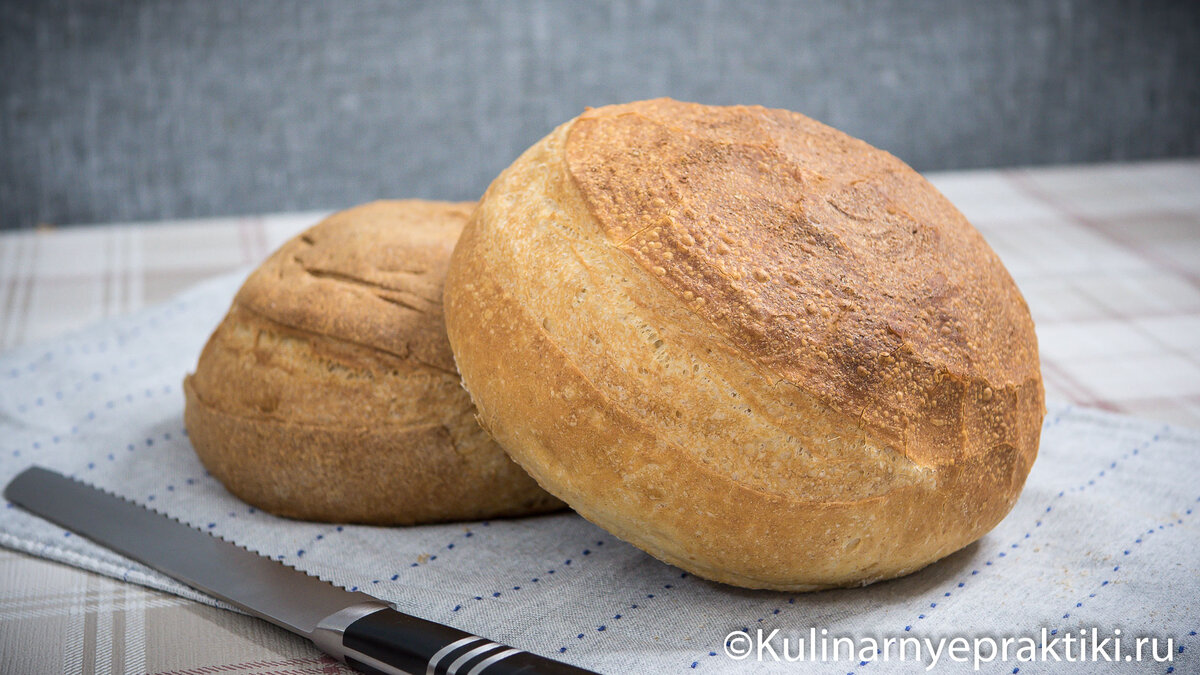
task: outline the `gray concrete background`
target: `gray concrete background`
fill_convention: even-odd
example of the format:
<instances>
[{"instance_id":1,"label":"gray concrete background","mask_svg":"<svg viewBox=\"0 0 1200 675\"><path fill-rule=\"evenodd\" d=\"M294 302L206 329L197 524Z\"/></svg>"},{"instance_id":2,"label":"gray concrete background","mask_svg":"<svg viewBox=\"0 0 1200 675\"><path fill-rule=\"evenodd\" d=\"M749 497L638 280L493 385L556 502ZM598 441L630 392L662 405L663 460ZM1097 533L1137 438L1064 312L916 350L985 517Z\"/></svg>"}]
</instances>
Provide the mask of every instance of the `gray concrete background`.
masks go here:
<instances>
[{"instance_id":1,"label":"gray concrete background","mask_svg":"<svg viewBox=\"0 0 1200 675\"><path fill-rule=\"evenodd\" d=\"M920 170L1117 160L1198 154L1200 148L1200 2L1098 0L767 2L691 2L673 1L428 3L260 1L84 2L2 0L0 4L0 227L195 216L342 207L380 197L475 198L520 151L584 107L664 95L716 104L753 103L799 110L891 151Z\"/></svg>"}]
</instances>

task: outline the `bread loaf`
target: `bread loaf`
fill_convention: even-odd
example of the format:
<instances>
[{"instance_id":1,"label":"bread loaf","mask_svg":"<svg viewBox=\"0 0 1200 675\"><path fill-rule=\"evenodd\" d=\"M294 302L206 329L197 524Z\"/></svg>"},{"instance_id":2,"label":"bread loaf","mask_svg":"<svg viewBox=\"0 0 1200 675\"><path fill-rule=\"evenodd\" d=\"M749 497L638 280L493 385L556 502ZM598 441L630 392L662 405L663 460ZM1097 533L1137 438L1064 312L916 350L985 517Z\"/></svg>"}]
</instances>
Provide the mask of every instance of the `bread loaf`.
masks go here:
<instances>
[{"instance_id":1,"label":"bread loaf","mask_svg":"<svg viewBox=\"0 0 1200 675\"><path fill-rule=\"evenodd\" d=\"M803 590L863 584L912 572L973 542L998 523L1013 506L1036 455L1044 406L1036 340L1028 308L1009 274L978 232L936 189L896 157L797 113L753 107L720 107L656 100L589 110L532 146L491 184L454 251L445 289L446 321L456 362L485 427L540 484L592 521L659 558L705 578L752 588Z\"/></svg>"},{"instance_id":2,"label":"bread loaf","mask_svg":"<svg viewBox=\"0 0 1200 675\"><path fill-rule=\"evenodd\" d=\"M405 524L538 513L562 507L560 502L544 492L475 424L472 404L459 382L444 329L441 302L443 281L450 252L474 204L384 200L340 212L285 243L248 278L200 356L196 372L185 380L185 420L191 442L205 467L235 495L272 513L302 519L383 524Z\"/></svg>"}]
</instances>

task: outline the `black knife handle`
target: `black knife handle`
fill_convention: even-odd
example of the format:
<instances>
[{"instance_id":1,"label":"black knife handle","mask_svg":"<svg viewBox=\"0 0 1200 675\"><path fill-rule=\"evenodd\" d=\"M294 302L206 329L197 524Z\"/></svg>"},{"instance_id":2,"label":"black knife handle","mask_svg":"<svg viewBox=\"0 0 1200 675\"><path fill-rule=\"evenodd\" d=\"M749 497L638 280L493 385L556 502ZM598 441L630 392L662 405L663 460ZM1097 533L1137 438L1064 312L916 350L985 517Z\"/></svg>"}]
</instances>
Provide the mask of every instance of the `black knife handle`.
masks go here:
<instances>
[{"instance_id":1,"label":"black knife handle","mask_svg":"<svg viewBox=\"0 0 1200 675\"><path fill-rule=\"evenodd\" d=\"M366 615L347 626L341 639L346 663L363 672L390 675L395 672L420 675L597 675L592 672L516 649L443 625L401 613L391 609L383 609Z\"/></svg>"}]
</instances>

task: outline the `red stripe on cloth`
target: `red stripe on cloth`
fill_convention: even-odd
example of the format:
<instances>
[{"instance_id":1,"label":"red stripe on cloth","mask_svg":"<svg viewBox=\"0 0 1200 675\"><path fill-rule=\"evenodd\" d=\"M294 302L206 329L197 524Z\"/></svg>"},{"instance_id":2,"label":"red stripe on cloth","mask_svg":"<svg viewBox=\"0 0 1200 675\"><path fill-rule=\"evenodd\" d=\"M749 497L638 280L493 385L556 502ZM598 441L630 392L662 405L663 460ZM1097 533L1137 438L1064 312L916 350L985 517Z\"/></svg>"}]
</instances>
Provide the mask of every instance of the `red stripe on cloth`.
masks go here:
<instances>
[{"instance_id":1,"label":"red stripe on cloth","mask_svg":"<svg viewBox=\"0 0 1200 675\"><path fill-rule=\"evenodd\" d=\"M339 663L327 656L322 656L294 658L278 661L258 661L208 666L190 669L166 671L159 671L154 675L210 675L216 673L226 673L265 668L292 668L309 665L332 665L338 668L342 668ZM344 669L340 671L336 670L332 672L353 672Z\"/></svg>"},{"instance_id":2,"label":"red stripe on cloth","mask_svg":"<svg viewBox=\"0 0 1200 675\"><path fill-rule=\"evenodd\" d=\"M254 219L254 233L256 237L256 241L258 254L258 261L260 262L266 259L270 252L268 248L268 242L265 225L265 220L260 217Z\"/></svg>"},{"instance_id":3,"label":"red stripe on cloth","mask_svg":"<svg viewBox=\"0 0 1200 675\"><path fill-rule=\"evenodd\" d=\"M1189 395L1169 396L1155 396L1133 397L1122 399L1122 403L1132 406L1136 405L1155 404L1174 404L1187 403L1200 404L1200 394L1187 394Z\"/></svg>"},{"instance_id":4,"label":"red stripe on cloth","mask_svg":"<svg viewBox=\"0 0 1200 675\"><path fill-rule=\"evenodd\" d=\"M332 662L328 665L324 664L314 664L313 666L298 668L291 668L283 670L260 671L255 673L255 675L338 675L354 673L354 671L342 666L336 662ZM319 670L313 669L319 666Z\"/></svg>"},{"instance_id":5,"label":"red stripe on cloth","mask_svg":"<svg viewBox=\"0 0 1200 675\"><path fill-rule=\"evenodd\" d=\"M243 266L239 261L232 260L227 263L207 264L200 266L183 268L181 272L179 266L167 266L143 269L144 278L151 279L156 276L163 274L173 275L178 272L178 275L187 275L205 278L228 271L233 271ZM51 282L76 283L88 287L99 282L103 282L112 277L107 270L99 273L83 272L70 272L56 273L52 276L42 275L37 279ZM127 267L123 267L121 272L133 274ZM138 308L132 307L120 313L127 313Z\"/></svg>"},{"instance_id":6,"label":"red stripe on cloth","mask_svg":"<svg viewBox=\"0 0 1200 675\"><path fill-rule=\"evenodd\" d=\"M11 340L16 344L20 343L28 332L29 319L31 311L31 301L37 279L36 275L40 238L36 233L31 239L32 247L28 255L28 265L24 279L23 296L20 307L13 307L14 313L18 318Z\"/></svg>"},{"instance_id":7,"label":"red stripe on cloth","mask_svg":"<svg viewBox=\"0 0 1200 675\"><path fill-rule=\"evenodd\" d=\"M1143 246L1137 238L1120 235L1105 227L1088 217L1075 211L1057 199L1055 195L1042 189L1022 170L1007 170L997 172L1016 188L1033 198L1045 204L1075 223L1088 229L1094 233L1125 250L1132 252L1158 268L1172 271L1196 287L1200 289L1200 276L1195 271L1180 266L1173 260Z\"/></svg>"},{"instance_id":8,"label":"red stripe on cloth","mask_svg":"<svg viewBox=\"0 0 1200 675\"><path fill-rule=\"evenodd\" d=\"M110 230L104 235L104 249L105 253L103 270L100 280L100 304L103 316L109 316L116 293L113 289L117 255L116 251L117 245L116 241L117 237L114 231ZM95 275L87 275L94 280Z\"/></svg>"},{"instance_id":9,"label":"red stripe on cloth","mask_svg":"<svg viewBox=\"0 0 1200 675\"><path fill-rule=\"evenodd\" d=\"M238 219L237 227L239 246L241 250L241 257L243 264L255 264L259 262L259 258L255 249L254 237L251 232L250 220L247 218Z\"/></svg>"},{"instance_id":10,"label":"red stripe on cloth","mask_svg":"<svg viewBox=\"0 0 1200 675\"><path fill-rule=\"evenodd\" d=\"M1106 316L1127 326L1132 330L1145 337L1162 351L1179 357L1200 367L1200 361L1193 354L1178 348L1172 344L1160 338L1160 336L1142 326L1134 319L1145 318L1141 316L1133 316L1118 310L1105 303L1088 289L1081 285L1073 287L1080 294L1090 299ZM1195 312L1180 312L1175 316L1186 316Z\"/></svg>"},{"instance_id":11,"label":"red stripe on cloth","mask_svg":"<svg viewBox=\"0 0 1200 675\"><path fill-rule=\"evenodd\" d=\"M1170 308L1154 311L1149 311L1134 313L1125 313L1121 315L1123 320L1128 320L1131 324L1133 320L1169 318L1173 318L1196 315L1200 310L1192 309L1182 309ZM1101 317L1083 319L1057 316L1041 316L1036 318L1036 326L1085 323ZM1107 308L1101 307L1104 318L1116 318L1115 314Z\"/></svg>"},{"instance_id":12,"label":"red stripe on cloth","mask_svg":"<svg viewBox=\"0 0 1200 675\"><path fill-rule=\"evenodd\" d=\"M20 281L19 275L13 273L7 281L7 286L3 303L0 307L0 349L5 349L11 346L7 338L8 324L12 315L16 310L18 288ZM14 266L19 266L23 258L25 238L18 235L8 239L7 245L14 249ZM11 342L16 343L15 335Z\"/></svg>"},{"instance_id":13,"label":"red stripe on cloth","mask_svg":"<svg viewBox=\"0 0 1200 675\"><path fill-rule=\"evenodd\" d=\"M1050 360L1042 359L1041 366L1044 371L1048 370L1059 383L1063 385L1063 388L1068 390L1073 402L1084 406L1100 408L1112 412L1123 412L1118 404L1098 396L1085 385L1060 366Z\"/></svg>"}]
</instances>

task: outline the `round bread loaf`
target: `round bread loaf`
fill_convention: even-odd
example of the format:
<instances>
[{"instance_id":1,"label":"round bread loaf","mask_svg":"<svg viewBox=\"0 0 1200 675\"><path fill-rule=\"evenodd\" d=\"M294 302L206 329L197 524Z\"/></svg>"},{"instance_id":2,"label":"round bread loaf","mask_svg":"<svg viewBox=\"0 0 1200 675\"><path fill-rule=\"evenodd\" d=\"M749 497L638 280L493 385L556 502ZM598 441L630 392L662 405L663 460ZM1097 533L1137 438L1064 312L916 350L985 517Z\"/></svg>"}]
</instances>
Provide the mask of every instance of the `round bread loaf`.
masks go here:
<instances>
[{"instance_id":1,"label":"round bread loaf","mask_svg":"<svg viewBox=\"0 0 1200 675\"><path fill-rule=\"evenodd\" d=\"M978 232L937 190L897 158L797 113L753 107L716 107L656 100L589 110L531 147L492 183L454 251L445 289L447 327L459 370L480 414L480 422L539 483L587 518L662 560L709 579L747 587L800 590L863 584L912 572L975 541L1001 520L1014 504L1036 455L1044 406L1035 333L1028 308L1010 276Z\"/></svg>"},{"instance_id":2,"label":"round bread loaf","mask_svg":"<svg viewBox=\"0 0 1200 675\"><path fill-rule=\"evenodd\" d=\"M205 467L235 495L274 514L303 519L382 524L406 524L538 513L561 508L561 503L543 491L477 425L470 399L460 384L445 333L441 297L448 257L474 205L421 201L380 201L337 213L284 244L248 278L200 356L196 372L185 379L185 420L191 442Z\"/></svg>"}]
</instances>

